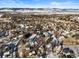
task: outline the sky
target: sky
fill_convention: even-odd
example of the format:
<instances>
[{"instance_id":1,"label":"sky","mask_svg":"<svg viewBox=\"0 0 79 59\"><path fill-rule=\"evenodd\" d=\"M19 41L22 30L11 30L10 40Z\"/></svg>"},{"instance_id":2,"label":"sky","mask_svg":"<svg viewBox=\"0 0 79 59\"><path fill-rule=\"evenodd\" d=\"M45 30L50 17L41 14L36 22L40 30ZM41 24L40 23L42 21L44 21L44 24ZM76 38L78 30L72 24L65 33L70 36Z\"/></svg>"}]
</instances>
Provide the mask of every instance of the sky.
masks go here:
<instances>
[{"instance_id":1,"label":"sky","mask_svg":"<svg viewBox=\"0 0 79 59\"><path fill-rule=\"evenodd\" d=\"M0 0L0 8L79 8L79 0Z\"/></svg>"}]
</instances>

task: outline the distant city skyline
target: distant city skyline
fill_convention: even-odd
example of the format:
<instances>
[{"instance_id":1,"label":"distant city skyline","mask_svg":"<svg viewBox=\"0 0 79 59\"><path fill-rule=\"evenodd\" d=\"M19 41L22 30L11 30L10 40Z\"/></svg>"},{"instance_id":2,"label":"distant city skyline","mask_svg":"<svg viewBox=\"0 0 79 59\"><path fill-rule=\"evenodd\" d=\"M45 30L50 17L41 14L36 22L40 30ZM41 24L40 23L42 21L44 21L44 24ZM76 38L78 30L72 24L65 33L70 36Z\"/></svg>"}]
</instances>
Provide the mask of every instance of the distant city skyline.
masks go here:
<instances>
[{"instance_id":1,"label":"distant city skyline","mask_svg":"<svg viewBox=\"0 0 79 59\"><path fill-rule=\"evenodd\" d=\"M79 0L0 0L0 8L78 8L79 10Z\"/></svg>"}]
</instances>

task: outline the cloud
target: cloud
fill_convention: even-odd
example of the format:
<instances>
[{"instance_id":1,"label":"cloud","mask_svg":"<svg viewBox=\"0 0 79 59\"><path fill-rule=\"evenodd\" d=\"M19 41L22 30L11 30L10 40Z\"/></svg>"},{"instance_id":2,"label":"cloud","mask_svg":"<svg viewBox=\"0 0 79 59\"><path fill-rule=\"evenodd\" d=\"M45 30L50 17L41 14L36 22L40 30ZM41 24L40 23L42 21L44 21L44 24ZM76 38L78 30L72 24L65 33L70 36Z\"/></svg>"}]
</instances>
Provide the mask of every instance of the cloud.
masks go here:
<instances>
[{"instance_id":1,"label":"cloud","mask_svg":"<svg viewBox=\"0 0 79 59\"><path fill-rule=\"evenodd\" d=\"M25 4L20 0L0 0L0 8L3 7L17 7L15 8L24 7L22 8L26 7L30 7L30 5L26 4Z\"/></svg>"},{"instance_id":2,"label":"cloud","mask_svg":"<svg viewBox=\"0 0 79 59\"><path fill-rule=\"evenodd\" d=\"M51 6L55 8L79 8L79 3L75 2L68 1L66 2L54 2L50 3Z\"/></svg>"},{"instance_id":3,"label":"cloud","mask_svg":"<svg viewBox=\"0 0 79 59\"><path fill-rule=\"evenodd\" d=\"M50 0L53 2L48 1L48 4L44 4L47 2L40 3L42 2L39 2L43 0L32 0L38 2L34 4L31 4L32 2L33 1L29 0L30 2L30 4L27 4L23 1L21 0L0 0L0 8L5 7L9 7L13 8L11 7L20 8L30 8L28 7L33 8L79 8L79 3L77 2L66 1L62 2L55 2L55 0L54 1ZM27 0L26 1L27 3ZM45 0L45 1L46 1L47 0Z\"/></svg>"},{"instance_id":4,"label":"cloud","mask_svg":"<svg viewBox=\"0 0 79 59\"><path fill-rule=\"evenodd\" d=\"M27 4L25 3L21 0L0 0L0 4L1 2L0 7L0 8L3 7L9 7L13 8L11 7L18 8L48 8L49 6L50 5L40 4L42 3L31 4ZM32 0L37 2L41 0Z\"/></svg>"},{"instance_id":5,"label":"cloud","mask_svg":"<svg viewBox=\"0 0 79 59\"><path fill-rule=\"evenodd\" d=\"M33 0L37 2L41 0Z\"/></svg>"}]
</instances>

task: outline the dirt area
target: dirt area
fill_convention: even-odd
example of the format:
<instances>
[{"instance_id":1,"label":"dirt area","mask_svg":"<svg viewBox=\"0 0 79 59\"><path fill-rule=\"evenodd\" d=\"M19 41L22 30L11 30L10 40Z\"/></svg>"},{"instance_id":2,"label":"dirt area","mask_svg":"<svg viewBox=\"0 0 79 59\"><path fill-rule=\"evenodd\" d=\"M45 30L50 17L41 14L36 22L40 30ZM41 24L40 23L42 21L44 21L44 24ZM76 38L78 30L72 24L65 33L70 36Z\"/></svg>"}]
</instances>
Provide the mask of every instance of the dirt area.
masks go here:
<instances>
[{"instance_id":1,"label":"dirt area","mask_svg":"<svg viewBox=\"0 0 79 59\"><path fill-rule=\"evenodd\" d=\"M15 14L6 12L6 13L4 12L0 18L0 45L1 43L0 48L0 53L1 53L0 57L9 57L7 58L12 57L12 58L16 57L25 58L29 57L30 58L32 57L37 58L35 57L40 58L48 58L46 57L51 58L51 57L53 58L58 57L57 53L62 54L59 52L64 50L63 49L67 47L75 52L75 56L78 57L79 55L79 48L78 50L79 44L79 15L77 14L48 14L50 15L46 14L43 15L37 14L36 15L32 13L32 14L21 13L17 13ZM65 55L66 58L69 57L75 58L73 56L69 55ZM62 48L62 45L64 45L64 48ZM56 48L56 51L54 51L54 48ZM50 50L50 54L49 52Z\"/></svg>"}]
</instances>

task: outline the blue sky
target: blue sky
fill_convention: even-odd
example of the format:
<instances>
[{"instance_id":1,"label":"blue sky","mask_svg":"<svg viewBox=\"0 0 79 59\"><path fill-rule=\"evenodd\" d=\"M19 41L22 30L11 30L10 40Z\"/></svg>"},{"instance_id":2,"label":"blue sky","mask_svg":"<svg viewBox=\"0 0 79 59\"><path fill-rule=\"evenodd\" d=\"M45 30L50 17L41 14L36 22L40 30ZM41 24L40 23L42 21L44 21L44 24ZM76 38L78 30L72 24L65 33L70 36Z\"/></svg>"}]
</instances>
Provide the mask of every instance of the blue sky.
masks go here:
<instances>
[{"instance_id":1,"label":"blue sky","mask_svg":"<svg viewBox=\"0 0 79 59\"><path fill-rule=\"evenodd\" d=\"M20 8L18 7L23 8L29 8L27 7L34 8L79 8L79 0L0 0L0 8L7 7L11 7Z\"/></svg>"}]
</instances>

